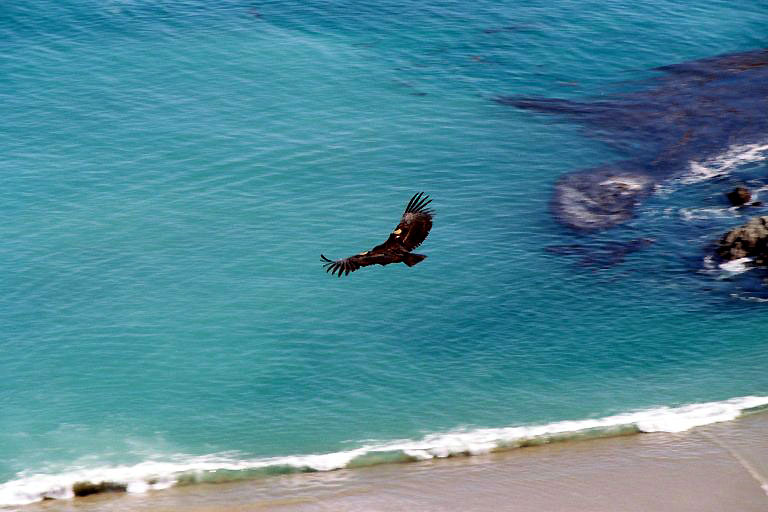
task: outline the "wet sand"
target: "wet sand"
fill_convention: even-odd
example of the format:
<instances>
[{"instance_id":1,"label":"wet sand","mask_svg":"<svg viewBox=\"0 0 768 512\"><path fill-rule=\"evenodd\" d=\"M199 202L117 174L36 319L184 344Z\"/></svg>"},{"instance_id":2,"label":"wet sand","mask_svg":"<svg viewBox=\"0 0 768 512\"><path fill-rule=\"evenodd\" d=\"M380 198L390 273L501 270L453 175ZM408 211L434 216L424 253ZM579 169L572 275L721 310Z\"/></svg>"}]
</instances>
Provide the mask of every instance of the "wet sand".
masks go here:
<instances>
[{"instance_id":1,"label":"wet sand","mask_svg":"<svg viewBox=\"0 0 768 512\"><path fill-rule=\"evenodd\" d=\"M283 476L243 482L182 487L140 495L96 496L63 502L48 502L20 508L26 512L93 512L100 511L129 512L225 512L268 511L293 512L335 511L402 511L457 512L461 511L560 512L647 512L654 511L677 512L765 512L768 508L768 413L759 413L730 422L709 425L678 434L658 433L539 446L486 455L380 466L323 473Z\"/></svg>"}]
</instances>

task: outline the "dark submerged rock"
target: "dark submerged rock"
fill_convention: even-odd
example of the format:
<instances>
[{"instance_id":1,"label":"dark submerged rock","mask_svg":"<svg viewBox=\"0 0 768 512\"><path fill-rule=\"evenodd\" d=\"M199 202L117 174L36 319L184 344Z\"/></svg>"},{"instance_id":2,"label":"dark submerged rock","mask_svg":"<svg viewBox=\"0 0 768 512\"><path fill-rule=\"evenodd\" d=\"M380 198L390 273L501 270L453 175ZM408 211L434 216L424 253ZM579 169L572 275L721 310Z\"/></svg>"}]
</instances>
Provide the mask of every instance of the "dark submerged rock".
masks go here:
<instances>
[{"instance_id":1,"label":"dark submerged rock","mask_svg":"<svg viewBox=\"0 0 768 512\"><path fill-rule=\"evenodd\" d=\"M557 183L551 206L555 217L565 225L581 230L593 230L604 229L623 222L631 218L638 202L652 191L655 181L652 176L621 164L617 164L568 174L560 178Z\"/></svg>"},{"instance_id":2,"label":"dark submerged rock","mask_svg":"<svg viewBox=\"0 0 768 512\"><path fill-rule=\"evenodd\" d=\"M750 202L752 197L751 192L747 188L743 187L737 187L728 193L726 195L730 202L734 206L742 206Z\"/></svg>"},{"instance_id":3,"label":"dark submerged rock","mask_svg":"<svg viewBox=\"0 0 768 512\"><path fill-rule=\"evenodd\" d=\"M99 483L95 483L88 481L75 482L72 488L75 496L80 497L96 494L110 492L126 492L128 487L124 484L107 481L103 481Z\"/></svg>"},{"instance_id":4,"label":"dark submerged rock","mask_svg":"<svg viewBox=\"0 0 768 512\"><path fill-rule=\"evenodd\" d=\"M579 244L557 245L547 247L545 250L550 253L571 256L579 256L578 265L586 267L609 268L624 262L627 255L644 249L654 243L655 239L645 238L640 238L627 241L615 241L602 243L594 245Z\"/></svg>"},{"instance_id":5,"label":"dark submerged rock","mask_svg":"<svg viewBox=\"0 0 768 512\"><path fill-rule=\"evenodd\" d=\"M730 261L742 258L748 257L753 259L756 265L763 266L768 265L768 216L753 217L745 224L733 229L724 235L718 243L717 249L717 253L720 258L726 261Z\"/></svg>"}]
</instances>

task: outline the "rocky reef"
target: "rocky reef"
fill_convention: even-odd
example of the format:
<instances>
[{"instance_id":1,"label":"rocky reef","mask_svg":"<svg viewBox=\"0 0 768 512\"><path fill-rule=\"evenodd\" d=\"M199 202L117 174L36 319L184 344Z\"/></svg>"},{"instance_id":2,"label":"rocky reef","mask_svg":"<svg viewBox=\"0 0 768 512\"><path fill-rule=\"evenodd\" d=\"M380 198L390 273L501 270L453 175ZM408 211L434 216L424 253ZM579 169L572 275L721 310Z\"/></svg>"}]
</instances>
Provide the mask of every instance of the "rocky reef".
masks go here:
<instances>
[{"instance_id":1,"label":"rocky reef","mask_svg":"<svg viewBox=\"0 0 768 512\"><path fill-rule=\"evenodd\" d=\"M581 124L587 136L600 140L622 156L625 161L567 174L556 183L552 204L557 220L572 228L591 231L613 227L631 218L636 205L650 192L653 185L688 172L694 163L717 157L733 147L764 142L768 136L768 48L724 55L654 68L663 75L647 80L646 85L633 91L604 94L586 100L517 96L498 96L494 101L517 108L565 117ZM739 193L733 199L744 201L743 194Z\"/></svg>"},{"instance_id":2,"label":"rocky reef","mask_svg":"<svg viewBox=\"0 0 768 512\"><path fill-rule=\"evenodd\" d=\"M729 231L718 242L716 251L718 256L726 262L749 257L755 265L762 266L768 265L768 216L759 216L751 219L745 224Z\"/></svg>"},{"instance_id":3,"label":"rocky reef","mask_svg":"<svg viewBox=\"0 0 768 512\"><path fill-rule=\"evenodd\" d=\"M565 224L581 230L597 230L624 222L633 215L635 206L652 191L655 180L648 174L625 165L615 164L576 173L567 174L558 180L551 204L554 216Z\"/></svg>"}]
</instances>

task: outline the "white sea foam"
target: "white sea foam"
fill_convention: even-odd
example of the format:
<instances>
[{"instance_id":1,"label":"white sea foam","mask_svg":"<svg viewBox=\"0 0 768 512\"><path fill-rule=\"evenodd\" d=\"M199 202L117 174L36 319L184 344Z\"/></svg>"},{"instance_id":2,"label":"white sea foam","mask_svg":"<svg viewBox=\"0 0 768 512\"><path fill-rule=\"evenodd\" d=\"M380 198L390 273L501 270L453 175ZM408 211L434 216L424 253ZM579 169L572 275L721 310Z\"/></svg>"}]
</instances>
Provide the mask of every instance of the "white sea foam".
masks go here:
<instances>
[{"instance_id":1,"label":"white sea foam","mask_svg":"<svg viewBox=\"0 0 768 512\"><path fill-rule=\"evenodd\" d=\"M406 440L383 443L368 444L352 450L314 455L278 457L250 460L224 456L188 457L180 462L147 461L136 465L73 470L62 474L20 474L18 478L0 485L0 506L29 504L47 498L65 499L74 497L73 484L79 481L120 483L127 486L127 492L137 493L168 488L180 481L202 481L218 472L235 472L285 468L285 472L294 471L328 471L349 467L353 461L361 465L375 463L382 460L395 460L380 455L399 453L412 459L422 460L459 455L474 455L521 446L586 437L605 437L622 433L639 432L680 432L696 427L735 419L748 409L768 407L768 396L747 396L724 401L694 404L680 407L663 407L594 419L564 421L541 425L454 431L429 435L420 440Z\"/></svg>"},{"instance_id":2,"label":"white sea foam","mask_svg":"<svg viewBox=\"0 0 768 512\"><path fill-rule=\"evenodd\" d=\"M739 167L745 164L768 160L768 141L763 143L740 145L736 145L729 147L727 151L715 157L706 160L690 162L689 172L678 181L684 184L691 184L711 179L711 178L728 174Z\"/></svg>"},{"instance_id":3,"label":"white sea foam","mask_svg":"<svg viewBox=\"0 0 768 512\"><path fill-rule=\"evenodd\" d=\"M753 261L753 259L748 257L744 257L738 259L726 262L718 265L719 268L724 271L731 275L736 274L742 273L752 268L747 264Z\"/></svg>"},{"instance_id":4,"label":"white sea foam","mask_svg":"<svg viewBox=\"0 0 768 512\"><path fill-rule=\"evenodd\" d=\"M768 298L745 295L740 294L736 293L732 293L728 295L733 299L741 300L747 302L764 303L768 303Z\"/></svg>"},{"instance_id":5,"label":"white sea foam","mask_svg":"<svg viewBox=\"0 0 768 512\"><path fill-rule=\"evenodd\" d=\"M756 268L750 264L754 259L747 257L741 258L723 263L717 264L713 256L705 256L702 262L702 267L698 272L709 275L716 279L727 279L739 274L749 271Z\"/></svg>"},{"instance_id":6,"label":"white sea foam","mask_svg":"<svg viewBox=\"0 0 768 512\"><path fill-rule=\"evenodd\" d=\"M679 214L682 219L689 222L692 221L704 219L725 218L738 218L738 213L734 207L705 207L701 208L683 208L679 209Z\"/></svg>"}]
</instances>

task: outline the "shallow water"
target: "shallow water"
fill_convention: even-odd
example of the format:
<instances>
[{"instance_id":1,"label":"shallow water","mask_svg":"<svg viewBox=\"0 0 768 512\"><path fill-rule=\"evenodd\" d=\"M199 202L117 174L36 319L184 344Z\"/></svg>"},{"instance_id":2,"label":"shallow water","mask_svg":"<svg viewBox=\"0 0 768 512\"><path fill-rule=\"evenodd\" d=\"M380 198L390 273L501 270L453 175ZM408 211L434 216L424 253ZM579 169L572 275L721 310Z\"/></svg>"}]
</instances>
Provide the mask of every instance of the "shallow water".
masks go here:
<instances>
[{"instance_id":1,"label":"shallow water","mask_svg":"<svg viewBox=\"0 0 768 512\"><path fill-rule=\"evenodd\" d=\"M692 174L663 184L628 224L603 234L581 236L553 222L548 204L555 179L567 172L622 158L610 146L587 137L572 123L495 104L491 99L503 93L573 98L592 96L654 76L651 67L765 46L768 9L753 2L540 3L284 2L259 5L243 2L36 2L0 7L2 128L0 257L5 271L0 282L0 375L0 481L3 503L18 503L57 490L29 484L33 474L56 475L145 463L226 464L293 455L326 454L461 429L501 428L600 418L638 410L768 395L766 328L759 319L763 286L753 272L728 279L707 271L704 259L713 240L754 213L729 209L722 194L740 182L762 187L768 167L754 146L724 159L695 162ZM339 280L322 272L318 254L344 258L384 241L413 193L424 190L434 199L435 227L419 251L429 258L417 266L369 267ZM595 245L642 238L655 242L612 266L581 265L579 256L550 253L546 246L572 244ZM713 167L720 178L697 180Z\"/></svg>"}]
</instances>

